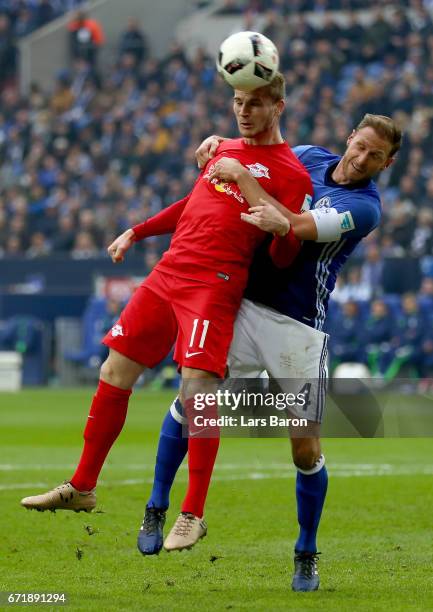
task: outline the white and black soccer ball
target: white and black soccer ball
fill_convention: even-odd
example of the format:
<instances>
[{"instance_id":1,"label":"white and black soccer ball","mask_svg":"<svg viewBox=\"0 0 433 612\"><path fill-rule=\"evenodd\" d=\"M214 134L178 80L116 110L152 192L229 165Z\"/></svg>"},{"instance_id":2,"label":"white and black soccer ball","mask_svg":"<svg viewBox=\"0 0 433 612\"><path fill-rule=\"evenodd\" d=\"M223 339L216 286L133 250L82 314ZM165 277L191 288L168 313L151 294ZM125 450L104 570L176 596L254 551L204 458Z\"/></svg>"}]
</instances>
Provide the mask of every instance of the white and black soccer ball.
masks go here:
<instances>
[{"instance_id":1,"label":"white and black soccer ball","mask_svg":"<svg viewBox=\"0 0 433 612\"><path fill-rule=\"evenodd\" d=\"M225 39L220 46L217 61L217 69L227 83L235 89L249 92L255 89L268 85L276 75L279 64L279 57L277 49L272 41L258 32L245 31L234 34Z\"/></svg>"}]
</instances>

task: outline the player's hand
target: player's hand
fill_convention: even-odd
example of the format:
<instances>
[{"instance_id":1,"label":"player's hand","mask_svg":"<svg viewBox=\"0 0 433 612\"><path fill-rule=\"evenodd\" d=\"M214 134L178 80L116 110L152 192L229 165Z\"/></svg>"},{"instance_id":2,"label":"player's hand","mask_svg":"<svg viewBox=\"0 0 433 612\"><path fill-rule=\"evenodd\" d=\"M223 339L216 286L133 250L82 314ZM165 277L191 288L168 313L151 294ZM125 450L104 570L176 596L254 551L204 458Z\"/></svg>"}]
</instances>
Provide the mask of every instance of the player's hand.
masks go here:
<instances>
[{"instance_id":1,"label":"player's hand","mask_svg":"<svg viewBox=\"0 0 433 612\"><path fill-rule=\"evenodd\" d=\"M128 229L114 240L113 243L108 246L107 251L113 262L114 263L123 262L125 254L134 243L134 233L132 229Z\"/></svg>"},{"instance_id":2,"label":"player's hand","mask_svg":"<svg viewBox=\"0 0 433 612\"><path fill-rule=\"evenodd\" d=\"M237 159L225 157L221 157L213 166L212 172L209 172L208 177L209 181L215 178L228 182L237 182L241 173L244 172L248 172L246 169Z\"/></svg>"},{"instance_id":3,"label":"player's hand","mask_svg":"<svg viewBox=\"0 0 433 612\"><path fill-rule=\"evenodd\" d=\"M281 236L285 236L289 231L291 226L289 220L279 211L272 204L261 198L260 199L261 204L248 209L250 214L245 213L241 213L241 219L251 224L256 226L264 231L272 233Z\"/></svg>"},{"instance_id":4,"label":"player's hand","mask_svg":"<svg viewBox=\"0 0 433 612\"><path fill-rule=\"evenodd\" d=\"M208 161L214 157L218 148L219 144L225 139L217 135L211 135L204 140L199 146L195 152L197 164L200 169L204 167Z\"/></svg>"}]
</instances>

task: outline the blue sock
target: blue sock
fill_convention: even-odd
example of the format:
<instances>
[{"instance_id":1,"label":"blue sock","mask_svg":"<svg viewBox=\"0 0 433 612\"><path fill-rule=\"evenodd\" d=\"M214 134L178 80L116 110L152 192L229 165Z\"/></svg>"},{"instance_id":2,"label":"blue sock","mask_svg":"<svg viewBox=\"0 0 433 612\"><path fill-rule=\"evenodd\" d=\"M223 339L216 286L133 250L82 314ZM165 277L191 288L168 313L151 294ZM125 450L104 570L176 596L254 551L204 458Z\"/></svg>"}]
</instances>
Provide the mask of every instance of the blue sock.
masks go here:
<instances>
[{"instance_id":1,"label":"blue sock","mask_svg":"<svg viewBox=\"0 0 433 612\"><path fill-rule=\"evenodd\" d=\"M146 507L168 508L170 491L176 474L184 458L188 448L188 438L182 436L182 425L173 417L170 409L167 414L162 425L159 441L155 467L153 489ZM182 415L182 405L177 397L173 404L177 414Z\"/></svg>"},{"instance_id":2,"label":"blue sock","mask_svg":"<svg viewBox=\"0 0 433 612\"><path fill-rule=\"evenodd\" d=\"M323 455L322 455L315 468L312 469L310 473L297 472L296 489L298 520L300 531L295 547L295 552L317 552L316 540L316 536L327 491L328 478Z\"/></svg>"}]
</instances>

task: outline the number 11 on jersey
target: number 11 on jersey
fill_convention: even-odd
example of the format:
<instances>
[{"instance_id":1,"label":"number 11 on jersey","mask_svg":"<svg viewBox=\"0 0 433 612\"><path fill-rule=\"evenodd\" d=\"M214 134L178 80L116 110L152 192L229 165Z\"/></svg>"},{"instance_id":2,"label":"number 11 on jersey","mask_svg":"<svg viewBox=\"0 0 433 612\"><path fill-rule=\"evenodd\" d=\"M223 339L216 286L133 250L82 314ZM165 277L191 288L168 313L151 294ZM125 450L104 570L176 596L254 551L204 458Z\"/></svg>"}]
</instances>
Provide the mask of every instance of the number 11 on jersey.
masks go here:
<instances>
[{"instance_id":1,"label":"number 11 on jersey","mask_svg":"<svg viewBox=\"0 0 433 612\"><path fill-rule=\"evenodd\" d=\"M210 321L208 320L202 320L202 327L200 340L198 346L200 349L204 347L204 345L209 325ZM189 347L191 348L194 344L195 337L197 332L197 328L199 327L199 323L200 319L196 318L193 322L193 328L190 340Z\"/></svg>"}]
</instances>

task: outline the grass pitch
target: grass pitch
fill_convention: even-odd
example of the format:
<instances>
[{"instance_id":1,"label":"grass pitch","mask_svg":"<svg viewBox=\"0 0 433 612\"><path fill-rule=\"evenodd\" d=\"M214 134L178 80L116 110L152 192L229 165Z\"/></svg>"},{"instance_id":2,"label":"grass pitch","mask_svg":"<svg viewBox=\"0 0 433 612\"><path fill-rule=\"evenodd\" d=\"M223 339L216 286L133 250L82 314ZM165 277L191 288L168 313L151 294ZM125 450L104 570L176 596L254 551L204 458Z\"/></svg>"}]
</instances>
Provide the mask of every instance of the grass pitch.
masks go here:
<instances>
[{"instance_id":1,"label":"grass pitch","mask_svg":"<svg viewBox=\"0 0 433 612\"><path fill-rule=\"evenodd\" d=\"M103 470L98 495L98 513L32 513L19 507L20 498L56 485L70 476L81 450L81 434L91 398L92 390L40 390L0 395L0 484L2 536L0 542L0 591L66 593L71 610L271 610L387 610L400 611L433 609L432 495L433 447L432 439L324 440L330 479L328 496L319 536L321 588L316 594L291 593L292 551L297 532L294 489L294 471L290 464L287 440L223 439L207 506L208 536L190 551L143 558L136 549L136 537L150 487L159 426L174 394L137 392L132 399L127 423ZM174 522L186 484L186 469L182 469L174 489L166 527Z\"/></svg>"}]
</instances>

